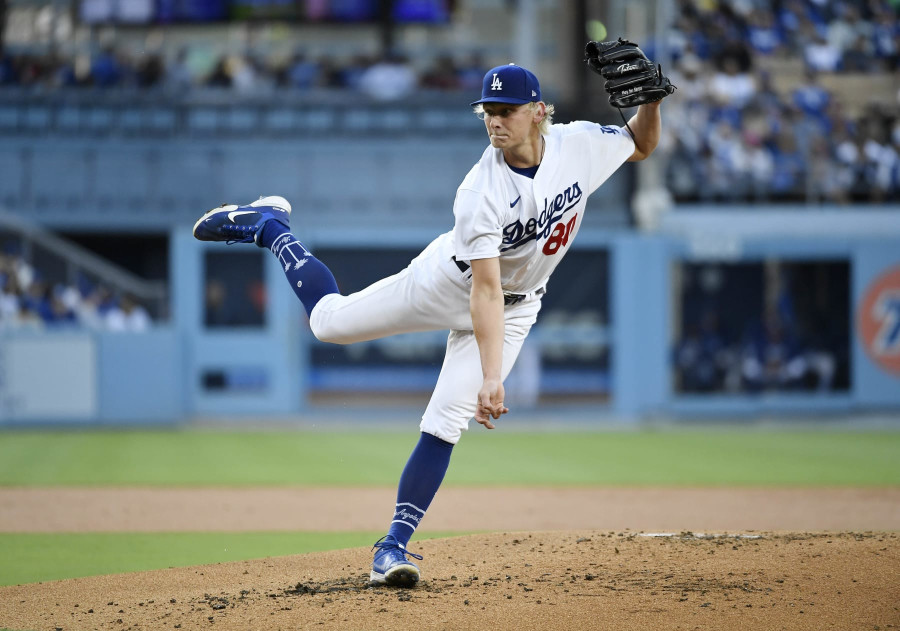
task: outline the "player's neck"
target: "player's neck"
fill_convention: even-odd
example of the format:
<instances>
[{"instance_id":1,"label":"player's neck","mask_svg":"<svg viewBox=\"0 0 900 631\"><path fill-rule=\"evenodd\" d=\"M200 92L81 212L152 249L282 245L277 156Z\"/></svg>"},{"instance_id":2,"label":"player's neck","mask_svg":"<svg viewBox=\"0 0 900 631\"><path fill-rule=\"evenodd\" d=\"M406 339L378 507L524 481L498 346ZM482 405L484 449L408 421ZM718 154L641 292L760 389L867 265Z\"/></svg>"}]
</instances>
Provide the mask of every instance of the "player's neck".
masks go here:
<instances>
[{"instance_id":1,"label":"player's neck","mask_svg":"<svg viewBox=\"0 0 900 631\"><path fill-rule=\"evenodd\" d=\"M545 141L542 135L538 134L537 138L532 139L520 146L510 149L504 150L504 159L509 166L517 168L527 168L537 166L541 163L544 153L545 145Z\"/></svg>"}]
</instances>

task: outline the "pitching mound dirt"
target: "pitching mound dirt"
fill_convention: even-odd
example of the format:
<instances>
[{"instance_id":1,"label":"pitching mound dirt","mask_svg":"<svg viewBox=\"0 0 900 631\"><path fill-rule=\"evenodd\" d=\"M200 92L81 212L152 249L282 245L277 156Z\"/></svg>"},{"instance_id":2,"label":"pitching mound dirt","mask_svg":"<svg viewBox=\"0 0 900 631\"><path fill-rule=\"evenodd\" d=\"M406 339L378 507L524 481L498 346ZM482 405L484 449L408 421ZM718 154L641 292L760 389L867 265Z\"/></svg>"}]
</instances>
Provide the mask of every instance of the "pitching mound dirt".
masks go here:
<instances>
[{"instance_id":1,"label":"pitching mound dirt","mask_svg":"<svg viewBox=\"0 0 900 631\"><path fill-rule=\"evenodd\" d=\"M618 530L669 530L702 529L737 532L746 529L776 531L900 531L900 488L796 488L792 489L716 488L475 488L443 487L424 520L425 533L439 531L472 531L597 529ZM243 531L380 531L387 526L396 497L396 488L80 488L0 488L0 532L118 532Z\"/></svg>"},{"instance_id":2,"label":"pitching mound dirt","mask_svg":"<svg viewBox=\"0 0 900 631\"><path fill-rule=\"evenodd\" d=\"M368 587L369 550L360 549L0 588L0 627L42 630L109 629L113 630L162 629L274 630L283 629L510 629L673 629L758 630L889 629L900 627L900 546L895 533L835 534L754 533L754 538L686 534L663 537L632 533L588 530L577 532L506 533L423 541L413 547L425 556L422 582L413 590Z\"/></svg>"}]
</instances>

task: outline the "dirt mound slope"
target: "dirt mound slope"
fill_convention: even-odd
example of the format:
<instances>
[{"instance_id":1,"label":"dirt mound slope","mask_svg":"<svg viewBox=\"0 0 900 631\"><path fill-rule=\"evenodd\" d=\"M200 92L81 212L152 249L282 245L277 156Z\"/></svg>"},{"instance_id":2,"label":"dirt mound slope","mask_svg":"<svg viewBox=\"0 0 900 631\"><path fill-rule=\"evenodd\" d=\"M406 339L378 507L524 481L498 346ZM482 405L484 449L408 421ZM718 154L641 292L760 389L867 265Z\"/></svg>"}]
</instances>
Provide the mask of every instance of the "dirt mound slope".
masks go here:
<instances>
[{"instance_id":1,"label":"dirt mound slope","mask_svg":"<svg viewBox=\"0 0 900 631\"><path fill-rule=\"evenodd\" d=\"M443 487L424 521L430 531L483 531L589 529L693 529L795 531L900 531L900 488L563 488ZM0 532L170 532L193 531L381 531L386 526L396 499L396 487L366 488L74 488L0 488Z\"/></svg>"},{"instance_id":2,"label":"dirt mound slope","mask_svg":"<svg viewBox=\"0 0 900 631\"><path fill-rule=\"evenodd\" d=\"M879 630L900 628L900 537L895 533L754 533L749 537L683 534L661 537L640 533L589 530L560 532L501 533L421 541L412 547L424 556L422 582L413 590L368 587L369 550L357 549L0 588L0 627L41 630L156 630L401 629L652 629Z\"/></svg>"}]
</instances>

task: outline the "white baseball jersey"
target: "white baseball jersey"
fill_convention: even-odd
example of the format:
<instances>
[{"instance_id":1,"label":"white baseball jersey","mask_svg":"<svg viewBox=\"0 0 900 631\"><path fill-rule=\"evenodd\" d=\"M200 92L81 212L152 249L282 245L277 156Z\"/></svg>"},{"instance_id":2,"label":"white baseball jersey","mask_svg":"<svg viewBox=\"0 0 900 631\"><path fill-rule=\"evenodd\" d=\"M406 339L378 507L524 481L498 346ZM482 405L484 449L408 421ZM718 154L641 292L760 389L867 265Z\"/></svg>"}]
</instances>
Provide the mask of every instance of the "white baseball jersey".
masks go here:
<instances>
[{"instance_id":1,"label":"white baseball jersey","mask_svg":"<svg viewBox=\"0 0 900 631\"><path fill-rule=\"evenodd\" d=\"M481 362L469 306L471 271L464 275L452 260L464 261L500 256L501 285L506 292L529 295L523 300L504 307L505 331L501 377L506 378L540 310L541 300L537 294L570 245L582 221L588 195L596 189L633 153L634 143L625 129L585 122L551 126L541 166L534 179L514 173L506 164L501 150L489 147L458 189L454 209L456 220L454 229L437 237L406 269L349 296L330 294L323 297L310 314L310 327L319 340L344 344L418 331L450 329L445 358L437 384L419 426L420 430L456 444L475 412L477 394L482 382Z\"/></svg>"},{"instance_id":2,"label":"white baseball jersey","mask_svg":"<svg viewBox=\"0 0 900 631\"><path fill-rule=\"evenodd\" d=\"M573 241L583 219L587 198L629 158L635 148L631 135L622 127L580 121L572 123L551 125L541 165L533 179L514 172L506 163L501 149L489 146L458 189L454 206L456 221L452 234L455 257L460 261L500 257L502 290L510 293L527 294L543 287Z\"/></svg>"}]
</instances>

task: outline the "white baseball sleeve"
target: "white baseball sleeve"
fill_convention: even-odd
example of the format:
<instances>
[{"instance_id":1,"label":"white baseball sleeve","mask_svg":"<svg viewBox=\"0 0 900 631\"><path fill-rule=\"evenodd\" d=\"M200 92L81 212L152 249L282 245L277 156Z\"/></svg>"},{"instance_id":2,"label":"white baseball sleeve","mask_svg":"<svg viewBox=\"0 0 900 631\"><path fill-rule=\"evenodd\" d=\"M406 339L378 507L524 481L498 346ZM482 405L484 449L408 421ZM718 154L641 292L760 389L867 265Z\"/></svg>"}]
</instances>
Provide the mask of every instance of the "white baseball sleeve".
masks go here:
<instances>
[{"instance_id":1,"label":"white baseball sleeve","mask_svg":"<svg viewBox=\"0 0 900 631\"><path fill-rule=\"evenodd\" d=\"M502 218L495 206L491 204L483 193L467 189L459 189L454 204L455 226L454 230L455 240L455 253L457 260L468 261L499 256L502 239Z\"/></svg>"}]
</instances>

